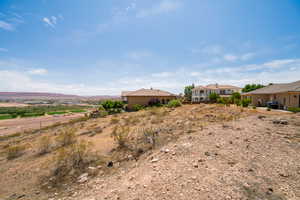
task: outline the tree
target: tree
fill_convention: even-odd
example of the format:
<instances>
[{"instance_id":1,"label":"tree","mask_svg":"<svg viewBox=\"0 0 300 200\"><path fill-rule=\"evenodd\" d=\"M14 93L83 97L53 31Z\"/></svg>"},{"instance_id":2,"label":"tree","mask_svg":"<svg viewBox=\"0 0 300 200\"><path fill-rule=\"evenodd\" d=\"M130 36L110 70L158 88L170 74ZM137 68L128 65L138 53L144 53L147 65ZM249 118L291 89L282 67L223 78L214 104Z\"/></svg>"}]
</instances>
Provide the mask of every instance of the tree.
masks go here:
<instances>
[{"instance_id":1,"label":"tree","mask_svg":"<svg viewBox=\"0 0 300 200\"><path fill-rule=\"evenodd\" d=\"M184 90L184 96L186 100L191 101L192 99L192 89L195 87L193 83L192 85L186 86Z\"/></svg>"},{"instance_id":2,"label":"tree","mask_svg":"<svg viewBox=\"0 0 300 200\"><path fill-rule=\"evenodd\" d=\"M220 95L216 93L215 94L214 92L209 95L209 100L214 103L216 103L220 97Z\"/></svg>"},{"instance_id":3,"label":"tree","mask_svg":"<svg viewBox=\"0 0 300 200\"><path fill-rule=\"evenodd\" d=\"M233 93L232 94L230 98L231 102L232 103L236 103L234 102L241 99L241 94L239 92L235 92Z\"/></svg>"},{"instance_id":4,"label":"tree","mask_svg":"<svg viewBox=\"0 0 300 200\"><path fill-rule=\"evenodd\" d=\"M261 88L265 87L266 86L259 84L249 84L245 85L245 86L242 90L242 92L248 92Z\"/></svg>"}]
</instances>

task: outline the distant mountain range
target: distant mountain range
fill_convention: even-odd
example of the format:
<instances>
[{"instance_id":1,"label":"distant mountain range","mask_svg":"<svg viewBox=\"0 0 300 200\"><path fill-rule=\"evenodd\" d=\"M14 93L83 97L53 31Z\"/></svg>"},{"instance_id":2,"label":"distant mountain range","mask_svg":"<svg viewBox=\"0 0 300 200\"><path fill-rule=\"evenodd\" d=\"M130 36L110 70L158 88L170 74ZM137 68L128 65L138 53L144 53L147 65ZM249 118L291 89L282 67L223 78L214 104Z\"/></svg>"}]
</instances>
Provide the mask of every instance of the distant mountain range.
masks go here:
<instances>
[{"instance_id":1,"label":"distant mountain range","mask_svg":"<svg viewBox=\"0 0 300 200\"><path fill-rule=\"evenodd\" d=\"M88 96L70 95L66 94L50 93L30 92L0 92L0 100L5 99L9 99L7 100L14 99L28 99L33 100L37 99L42 100L40 99L47 100L52 99L56 100L61 99L67 99L86 100L93 100L112 99L120 99L120 96L101 95L95 96Z\"/></svg>"}]
</instances>

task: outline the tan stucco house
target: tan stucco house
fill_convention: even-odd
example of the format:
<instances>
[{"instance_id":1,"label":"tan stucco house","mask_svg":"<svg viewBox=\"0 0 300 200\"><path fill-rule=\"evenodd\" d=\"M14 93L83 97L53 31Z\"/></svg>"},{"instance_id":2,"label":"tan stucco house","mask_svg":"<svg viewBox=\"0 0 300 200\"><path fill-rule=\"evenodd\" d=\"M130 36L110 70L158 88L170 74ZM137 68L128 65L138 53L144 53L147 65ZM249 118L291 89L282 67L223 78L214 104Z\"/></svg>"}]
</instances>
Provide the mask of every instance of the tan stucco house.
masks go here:
<instances>
[{"instance_id":1,"label":"tan stucco house","mask_svg":"<svg viewBox=\"0 0 300 200\"><path fill-rule=\"evenodd\" d=\"M235 86L229 85L209 84L211 85L203 86L199 86L195 87L192 91L192 102L202 102L209 101L209 96L211 93L215 93L220 95L222 97L229 97L232 93L237 92L241 93L241 88Z\"/></svg>"},{"instance_id":2,"label":"tan stucco house","mask_svg":"<svg viewBox=\"0 0 300 200\"><path fill-rule=\"evenodd\" d=\"M242 96L243 98L247 98L251 99L252 105L257 106L266 106L268 101L274 101L278 102L280 108L286 109L290 107L300 107L300 81L296 81L296 82L280 84L272 84L265 87L247 93L243 93Z\"/></svg>"},{"instance_id":3,"label":"tan stucco house","mask_svg":"<svg viewBox=\"0 0 300 200\"><path fill-rule=\"evenodd\" d=\"M128 106L128 109L132 109L134 105L141 105L146 106L150 105L154 103L160 103L165 104L169 102L170 100L175 99L178 97L176 95L166 91L155 89L151 89L153 88L149 89L141 89L134 91L123 91L121 95L123 101L127 102Z\"/></svg>"}]
</instances>

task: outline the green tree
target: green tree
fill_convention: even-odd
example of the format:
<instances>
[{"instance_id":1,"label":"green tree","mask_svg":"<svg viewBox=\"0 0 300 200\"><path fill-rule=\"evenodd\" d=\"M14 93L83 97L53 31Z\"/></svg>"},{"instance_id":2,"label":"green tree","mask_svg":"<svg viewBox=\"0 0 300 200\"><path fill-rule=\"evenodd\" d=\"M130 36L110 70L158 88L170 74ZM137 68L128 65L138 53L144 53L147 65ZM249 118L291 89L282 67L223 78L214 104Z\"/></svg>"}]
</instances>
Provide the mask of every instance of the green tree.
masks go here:
<instances>
[{"instance_id":1,"label":"green tree","mask_svg":"<svg viewBox=\"0 0 300 200\"><path fill-rule=\"evenodd\" d=\"M241 98L241 94L239 92L236 92L232 93L232 94L230 98L231 103L235 103L236 100L240 100Z\"/></svg>"},{"instance_id":2,"label":"green tree","mask_svg":"<svg viewBox=\"0 0 300 200\"><path fill-rule=\"evenodd\" d=\"M191 101L192 99L192 89L195 87L193 83L192 85L186 86L184 90L184 96L186 100Z\"/></svg>"},{"instance_id":3,"label":"green tree","mask_svg":"<svg viewBox=\"0 0 300 200\"><path fill-rule=\"evenodd\" d=\"M214 92L209 95L209 100L214 103L216 103L220 97L220 95L216 93L215 94Z\"/></svg>"},{"instance_id":4,"label":"green tree","mask_svg":"<svg viewBox=\"0 0 300 200\"><path fill-rule=\"evenodd\" d=\"M265 87L266 86L259 84L249 84L245 85L245 86L242 90L242 92L248 92L261 88Z\"/></svg>"}]
</instances>

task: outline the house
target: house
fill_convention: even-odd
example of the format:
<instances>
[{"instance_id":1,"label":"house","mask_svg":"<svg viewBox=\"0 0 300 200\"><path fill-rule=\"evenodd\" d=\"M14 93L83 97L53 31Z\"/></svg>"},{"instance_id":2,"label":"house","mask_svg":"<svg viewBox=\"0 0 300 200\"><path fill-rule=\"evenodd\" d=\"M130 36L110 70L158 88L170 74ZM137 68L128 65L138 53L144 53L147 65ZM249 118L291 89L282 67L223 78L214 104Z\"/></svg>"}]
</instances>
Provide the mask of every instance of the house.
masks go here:
<instances>
[{"instance_id":1,"label":"house","mask_svg":"<svg viewBox=\"0 0 300 200\"><path fill-rule=\"evenodd\" d=\"M202 102L209 101L209 96L211 93L215 93L220 95L222 97L229 97L232 93L237 92L241 92L241 88L234 86L228 85L210 84L211 85L203 86L199 86L195 87L192 91L192 102Z\"/></svg>"},{"instance_id":2,"label":"house","mask_svg":"<svg viewBox=\"0 0 300 200\"><path fill-rule=\"evenodd\" d=\"M247 98L251 99L252 105L257 106L266 106L268 101L269 102L277 102L280 108L286 109L290 107L300 107L300 81L296 81L296 82L280 84L272 84L265 87L247 93L243 93L242 96L243 98Z\"/></svg>"},{"instance_id":3,"label":"house","mask_svg":"<svg viewBox=\"0 0 300 200\"><path fill-rule=\"evenodd\" d=\"M150 88L152 89L141 89L134 91L123 91L121 95L123 101L125 101L128 105L128 109L132 109L134 105L141 105L145 106L152 105L156 103L167 104L170 100L175 99L178 97L176 95L169 92Z\"/></svg>"}]
</instances>

